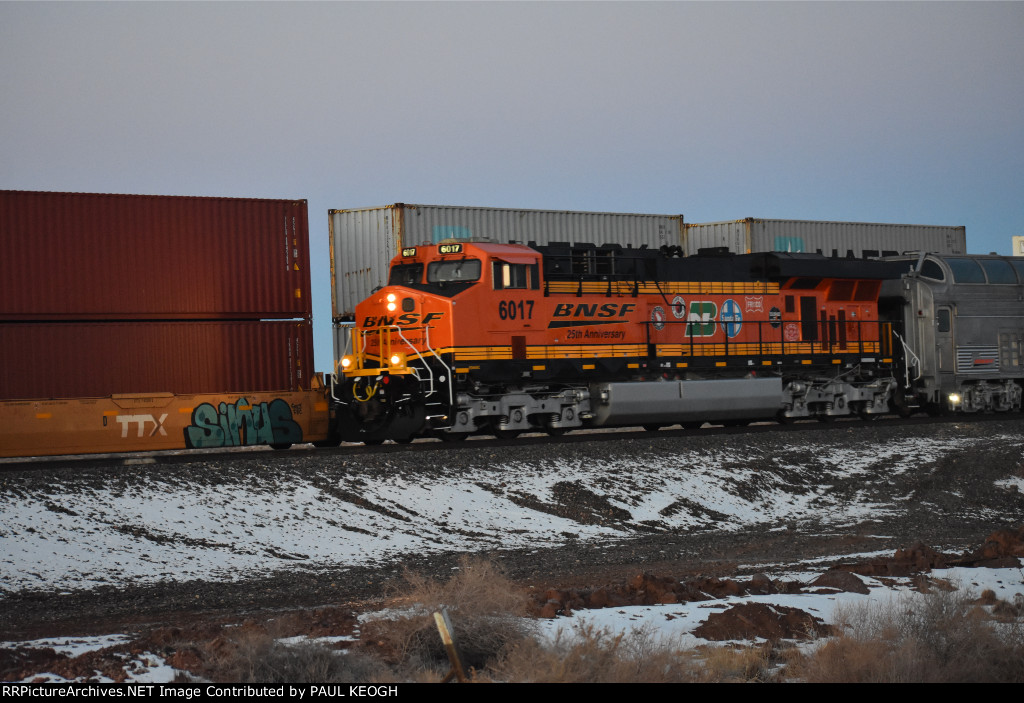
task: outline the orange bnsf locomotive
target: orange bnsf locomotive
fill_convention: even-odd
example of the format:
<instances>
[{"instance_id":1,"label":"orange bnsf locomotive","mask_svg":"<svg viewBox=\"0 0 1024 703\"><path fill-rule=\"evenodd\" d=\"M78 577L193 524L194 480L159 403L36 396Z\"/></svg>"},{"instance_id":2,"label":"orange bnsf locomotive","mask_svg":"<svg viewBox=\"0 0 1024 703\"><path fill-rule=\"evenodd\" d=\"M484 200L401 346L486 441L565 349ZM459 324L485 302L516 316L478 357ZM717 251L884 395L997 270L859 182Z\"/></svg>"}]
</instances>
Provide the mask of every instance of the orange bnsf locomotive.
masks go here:
<instances>
[{"instance_id":1,"label":"orange bnsf locomotive","mask_svg":"<svg viewBox=\"0 0 1024 703\"><path fill-rule=\"evenodd\" d=\"M898 279L908 263L827 258L819 255L775 253L734 255L718 250L684 258L678 248L656 250L558 243L542 246L462 241L406 248L392 262L388 284L358 306L350 351L339 361L334 388L335 426L343 439L373 443L432 435L455 440L476 432L508 437L528 430L555 433L585 427L688 424L851 415L872 416L904 406L900 349L894 350L900 311L880 316L880 294L884 281Z\"/></svg>"}]
</instances>

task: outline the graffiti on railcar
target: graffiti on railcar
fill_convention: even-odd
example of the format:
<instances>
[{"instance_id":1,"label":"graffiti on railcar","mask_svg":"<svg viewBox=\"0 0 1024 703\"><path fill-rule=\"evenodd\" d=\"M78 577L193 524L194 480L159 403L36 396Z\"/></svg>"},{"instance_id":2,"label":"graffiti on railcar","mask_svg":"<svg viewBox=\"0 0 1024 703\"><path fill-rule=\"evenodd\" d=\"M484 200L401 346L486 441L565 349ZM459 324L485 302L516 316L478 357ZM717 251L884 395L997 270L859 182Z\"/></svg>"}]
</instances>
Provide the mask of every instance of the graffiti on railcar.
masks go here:
<instances>
[{"instance_id":1,"label":"graffiti on railcar","mask_svg":"<svg viewBox=\"0 0 1024 703\"><path fill-rule=\"evenodd\" d=\"M209 403L203 403L193 410L190 425L183 430L187 448L212 448L268 444L272 445L301 443L303 439L301 426L293 418L291 405L281 398L261 403L249 403L244 397L232 404L221 402L217 407ZM301 405L296 405L295 412L301 412Z\"/></svg>"}]
</instances>

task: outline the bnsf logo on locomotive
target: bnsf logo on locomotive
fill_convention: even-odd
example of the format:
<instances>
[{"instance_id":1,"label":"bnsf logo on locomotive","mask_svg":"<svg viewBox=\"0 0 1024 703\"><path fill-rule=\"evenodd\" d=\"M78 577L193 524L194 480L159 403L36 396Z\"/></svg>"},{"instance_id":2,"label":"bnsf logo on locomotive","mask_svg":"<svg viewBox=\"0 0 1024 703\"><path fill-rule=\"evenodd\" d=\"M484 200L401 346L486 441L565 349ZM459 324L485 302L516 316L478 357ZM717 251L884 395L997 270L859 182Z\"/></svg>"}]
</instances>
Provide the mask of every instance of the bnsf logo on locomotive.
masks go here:
<instances>
[{"instance_id":1,"label":"bnsf logo on locomotive","mask_svg":"<svg viewBox=\"0 0 1024 703\"><path fill-rule=\"evenodd\" d=\"M570 303L563 303L557 305L553 313L553 318L585 318L581 320L553 320L548 324L548 329L580 326L610 324L619 320L611 320L606 318L620 318L625 316L636 308L636 304L630 303L625 304L611 303L602 304Z\"/></svg>"},{"instance_id":2,"label":"bnsf logo on locomotive","mask_svg":"<svg viewBox=\"0 0 1024 703\"><path fill-rule=\"evenodd\" d=\"M363 321L361 326L365 328L392 326L412 326L420 323L425 325L433 320L442 318L445 313L437 312L431 312L423 316L421 321L419 313L407 313L397 317L384 315L378 316L367 316Z\"/></svg>"},{"instance_id":3,"label":"bnsf logo on locomotive","mask_svg":"<svg viewBox=\"0 0 1024 703\"><path fill-rule=\"evenodd\" d=\"M553 317L593 317L604 318L625 316L636 308L634 303L625 304L609 303L600 305L580 303L579 304L563 303L556 306Z\"/></svg>"}]
</instances>

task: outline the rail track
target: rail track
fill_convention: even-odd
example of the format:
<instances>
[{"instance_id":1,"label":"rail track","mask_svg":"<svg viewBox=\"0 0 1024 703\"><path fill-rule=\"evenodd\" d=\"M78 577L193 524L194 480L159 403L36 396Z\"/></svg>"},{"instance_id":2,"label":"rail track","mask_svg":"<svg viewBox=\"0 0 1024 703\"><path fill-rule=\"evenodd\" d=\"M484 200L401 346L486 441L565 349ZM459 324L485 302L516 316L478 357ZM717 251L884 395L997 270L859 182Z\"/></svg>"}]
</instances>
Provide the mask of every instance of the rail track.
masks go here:
<instances>
[{"instance_id":1,"label":"rail track","mask_svg":"<svg viewBox=\"0 0 1024 703\"><path fill-rule=\"evenodd\" d=\"M828 432L838 428L918 426L951 423L983 423L1017 418L1017 414L994 414L916 416L902 418L894 414L867 421L855 417L839 418L832 422L805 420L788 423L760 422L747 425L727 425L706 423L700 428L667 427L652 432L639 427L606 429L578 430L559 435L529 433L513 438L501 438L484 434L476 435L456 443L432 439L418 439L410 443L389 442L377 445L364 445L360 443L344 443L336 447L316 448L309 444L296 445L287 449L273 449L263 446L202 450L176 450L88 455L50 456L0 459L0 473L25 470L54 471L103 467L120 464L126 467L183 464L197 462L244 461L265 462L268 457L306 455L311 452L328 456L344 455L351 456L415 452L431 452L458 448L486 450L502 447L575 444L595 442L610 442L643 438L653 439L739 435L778 432Z\"/></svg>"}]
</instances>

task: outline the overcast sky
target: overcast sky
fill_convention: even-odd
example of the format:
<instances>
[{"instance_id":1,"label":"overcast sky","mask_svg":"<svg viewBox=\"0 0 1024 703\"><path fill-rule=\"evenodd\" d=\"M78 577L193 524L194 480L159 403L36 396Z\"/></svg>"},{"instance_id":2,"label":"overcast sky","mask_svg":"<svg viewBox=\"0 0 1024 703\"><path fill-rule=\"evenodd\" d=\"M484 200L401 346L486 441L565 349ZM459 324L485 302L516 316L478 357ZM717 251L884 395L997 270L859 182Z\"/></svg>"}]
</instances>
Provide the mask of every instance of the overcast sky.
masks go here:
<instances>
[{"instance_id":1,"label":"overcast sky","mask_svg":"<svg viewBox=\"0 0 1024 703\"><path fill-rule=\"evenodd\" d=\"M691 223L754 217L966 225L969 251L1010 253L1010 236L1024 234L1024 3L246 3L0 3L0 189L298 198L309 199L318 368L330 368L327 210L396 202L680 214Z\"/></svg>"}]
</instances>

